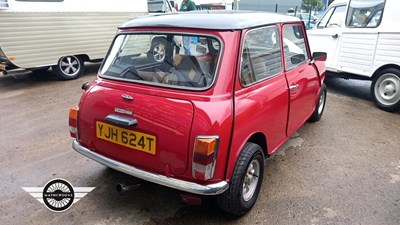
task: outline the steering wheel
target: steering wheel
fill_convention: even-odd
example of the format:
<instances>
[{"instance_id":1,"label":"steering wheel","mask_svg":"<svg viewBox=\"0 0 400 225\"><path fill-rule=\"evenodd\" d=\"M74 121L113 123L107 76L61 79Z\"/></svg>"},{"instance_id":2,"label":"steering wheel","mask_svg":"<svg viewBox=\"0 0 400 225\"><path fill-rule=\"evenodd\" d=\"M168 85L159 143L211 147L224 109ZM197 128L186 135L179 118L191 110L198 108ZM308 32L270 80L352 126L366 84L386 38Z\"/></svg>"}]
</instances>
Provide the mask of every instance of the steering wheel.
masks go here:
<instances>
[{"instance_id":1,"label":"steering wheel","mask_svg":"<svg viewBox=\"0 0 400 225\"><path fill-rule=\"evenodd\" d=\"M143 80L139 75L138 71L137 70L134 66L131 66L127 68L123 71L122 71L120 76L124 78L139 80Z\"/></svg>"}]
</instances>

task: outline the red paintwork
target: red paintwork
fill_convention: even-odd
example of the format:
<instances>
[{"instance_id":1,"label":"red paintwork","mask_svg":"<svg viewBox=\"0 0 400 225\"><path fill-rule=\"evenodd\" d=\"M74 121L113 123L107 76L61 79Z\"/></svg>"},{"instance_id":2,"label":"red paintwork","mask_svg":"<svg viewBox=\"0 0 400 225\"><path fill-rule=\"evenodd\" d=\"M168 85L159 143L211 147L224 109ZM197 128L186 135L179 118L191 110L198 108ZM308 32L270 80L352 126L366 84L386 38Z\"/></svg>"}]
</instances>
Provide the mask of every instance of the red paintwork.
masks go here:
<instances>
[{"instance_id":1,"label":"red paintwork","mask_svg":"<svg viewBox=\"0 0 400 225\"><path fill-rule=\"evenodd\" d=\"M317 71L316 66L306 63L289 72L282 71L282 74L244 88L239 81L240 56L241 44L246 31L214 31L187 29L161 28L168 31L199 32L217 36L221 39L224 47L219 64L217 79L212 88L204 91L198 91L176 90L153 86L97 78L82 96L79 106L78 123L79 142L84 146L101 154L144 170L189 181L193 181L204 184L214 183L223 180L229 181L236 160L244 144L254 135L265 138L265 142L259 145L266 146L265 155L270 154L276 151L308 118L314 110L325 72L324 63L317 62L320 76ZM103 121L108 114L113 113L115 107L132 110L135 118L139 121L136 130L154 135L158 138L156 155L152 155L113 144L96 138L95 127L95 121ZM192 156L195 137L200 135L218 135L220 139L215 174L213 179L206 181L196 181L192 176ZM131 102L125 101L120 96L124 93L129 94L135 99ZM288 86L293 83L299 84L299 88L294 92L289 92ZM307 39L305 39L309 58L310 54ZM141 28L125 31L129 32L147 29ZM278 25L280 33L283 25Z\"/></svg>"},{"instance_id":2,"label":"red paintwork","mask_svg":"<svg viewBox=\"0 0 400 225\"><path fill-rule=\"evenodd\" d=\"M290 137L309 117L313 111L315 106L316 98L318 96L320 88L320 83L319 79L318 72L313 66L307 63L303 63L292 70L286 72L286 78L289 86L295 84L299 85L297 89L293 91L290 91L290 100L289 115L287 131L287 135ZM310 50L308 45L306 45L308 56L308 58L311 58ZM283 26L292 26L290 23Z\"/></svg>"}]
</instances>

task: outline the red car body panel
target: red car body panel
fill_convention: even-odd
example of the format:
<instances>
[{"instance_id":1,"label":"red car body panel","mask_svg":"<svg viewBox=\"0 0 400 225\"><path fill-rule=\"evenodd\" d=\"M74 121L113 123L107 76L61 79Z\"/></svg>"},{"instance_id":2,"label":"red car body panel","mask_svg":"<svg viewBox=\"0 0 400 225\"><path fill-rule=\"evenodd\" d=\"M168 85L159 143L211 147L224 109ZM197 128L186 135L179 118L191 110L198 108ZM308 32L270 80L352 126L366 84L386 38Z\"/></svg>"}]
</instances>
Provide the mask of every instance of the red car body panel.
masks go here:
<instances>
[{"instance_id":1,"label":"red car body panel","mask_svg":"<svg viewBox=\"0 0 400 225\"><path fill-rule=\"evenodd\" d=\"M217 159L217 167L214 178L203 183L210 183L225 179L225 165L230 143L230 137L232 129L233 115L232 93L234 81L231 76L225 76L225 74L235 74L236 68L231 64L237 60L239 31L233 32L210 32L218 36L231 47L224 49L226 55L220 60L218 77L212 89L199 93L181 90L174 90L156 87L146 86L123 82L111 81L98 77L96 85L89 90L83 97L79 106L79 142L90 149L103 155L121 162L141 168L145 170L187 180L193 180L191 169L192 153L188 151L194 146L195 137L201 135L219 135L221 142L219 143L220 149ZM124 147L116 149L115 144L101 140L96 140L96 134L94 130L95 121L103 121L106 116L111 113L109 109L114 107L131 110L138 121L138 125L135 130L158 136L157 151L155 156ZM135 99L131 102L122 101L121 94L129 94ZM189 32L194 30L182 30L182 32ZM145 104L149 108L142 108ZM158 132L150 132L154 129Z\"/></svg>"},{"instance_id":2,"label":"red car body panel","mask_svg":"<svg viewBox=\"0 0 400 225\"><path fill-rule=\"evenodd\" d=\"M240 80L240 65L243 42L247 29L239 30L201 30L185 28L177 28L159 27L157 31L192 33L214 36L221 40L221 56L217 65L215 82L207 89L198 91L170 88L109 79L98 76L83 95L79 104L78 123L78 140L81 145L101 155L146 171L200 184L211 184L221 181L229 181L242 148L250 140L257 140L259 145L264 148L264 156L272 154L307 120L314 111L325 75L325 68L323 62L313 64L308 61L289 71L285 70L285 60L290 60L282 57L282 70L280 74L247 86L243 85ZM131 111L134 115L128 115L138 120L134 130L155 136L157 140L157 147L155 155L121 146L96 138L96 121L104 122L107 115L115 113L115 108ZM195 179L192 174L193 148L197 136L219 136L219 145L214 176L207 181ZM132 33L140 31L150 31L155 28L139 28L122 29L119 33ZM311 54L307 42L304 25L300 21L295 24L303 28L308 56L311 60ZM124 94L130 95L134 100L128 102L120 97ZM282 33L283 24L277 24L278 31ZM290 90L290 85L297 85L296 90ZM281 52L284 56L284 47L281 42ZM206 56L202 59L207 60L211 56Z\"/></svg>"},{"instance_id":3,"label":"red car body panel","mask_svg":"<svg viewBox=\"0 0 400 225\"><path fill-rule=\"evenodd\" d=\"M144 90L141 94L136 88L135 92L124 90L122 85L117 88L114 86L111 92L106 82L102 82L91 89L85 99L85 104L80 106L80 115L92 115L90 116L80 116L78 129L80 142L87 144L89 148L98 153L127 164L134 164L139 167L157 173L164 173L168 164L173 174L183 174L187 169L187 160L189 148L189 138L187 135L190 131L192 123L193 113L193 106L189 101L156 96ZM139 124L134 128L137 131L153 135L157 137L157 149L163 149L163 151L157 151L155 156L150 154L125 147L115 148L115 144L107 141L96 138L93 125L98 121L104 122L104 118L111 113L110 109L118 108L132 111ZM121 94L128 94L133 97L133 101L126 101L121 98ZM176 146L183 146L177 149ZM179 107L179 111L174 110Z\"/></svg>"}]
</instances>

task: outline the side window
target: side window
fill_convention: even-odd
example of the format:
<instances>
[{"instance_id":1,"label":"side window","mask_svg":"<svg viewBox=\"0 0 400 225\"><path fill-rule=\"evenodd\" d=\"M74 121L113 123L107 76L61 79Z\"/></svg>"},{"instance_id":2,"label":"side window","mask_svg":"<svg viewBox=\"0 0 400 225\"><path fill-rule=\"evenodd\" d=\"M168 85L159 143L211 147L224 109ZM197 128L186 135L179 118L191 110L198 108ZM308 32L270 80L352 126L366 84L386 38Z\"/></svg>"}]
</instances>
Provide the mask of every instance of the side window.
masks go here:
<instances>
[{"instance_id":1,"label":"side window","mask_svg":"<svg viewBox=\"0 0 400 225\"><path fill-rule=\"evenodd\" d=\"M307 51L304 38L304 32L301 25L286 25L283 29L283 44L284 48L285 64L286 70L290 70L303 63L308 59Z\"/></svg>"},{"instance_id":2,"label":"side window","mask_svg":"<svg viewBox=\"0 0 400 225\"><path fill-rule=\"evenodd\" d=\"M317 28L323 28L338 27L342 27L344 24L345 14L346 6L342 5L344 6L339 6L331 8L328 11L318 24Z\"/></svg>"},{"instance_id":3,"label":"side window","mask_svg":"<svg viewBox=\"0 0 400 225\"><path fill-rule=\"evenodd\" d=\"M351 27L375 27L379 26L382 17L382 13L384 8L385 0L351 0L349 4L349 8L346 19L346 26Z\"/></svg>"},{"instance_id":4,"label":"side window","mask_svg":"<svg viewBox=\"0 0 400 225\"><path fill-rule=\"evenodd\" d=\"M248 31L245 36L241 61L241 76L240 80L243 85L247 85L254 83L258 81L263 80L276 75L280 73L282 69L282 60L278 29L274 26L267 27L259 28Z\"/></svg>"},{"instance_id":5,"label":"side window","mask_svg":"<svg viewBox=\"0 0 400 225\"><path fill-rule=\"evenodd\" d=\"M5 9L9 7L8 2L8 0L0 0L0 9Z\"/></svg>"}]
</instances>

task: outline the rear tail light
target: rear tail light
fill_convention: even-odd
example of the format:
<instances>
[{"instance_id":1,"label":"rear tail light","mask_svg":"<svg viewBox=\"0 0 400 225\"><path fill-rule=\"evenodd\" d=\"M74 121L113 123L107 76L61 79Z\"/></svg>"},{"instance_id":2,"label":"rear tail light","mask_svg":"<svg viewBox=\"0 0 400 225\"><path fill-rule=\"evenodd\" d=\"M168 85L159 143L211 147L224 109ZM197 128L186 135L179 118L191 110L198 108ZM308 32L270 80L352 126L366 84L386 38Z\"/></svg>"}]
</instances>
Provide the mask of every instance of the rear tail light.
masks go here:
<instances>
[{"instance_id":1,"label":"rear tail light","mask_svg":"<svg viewBox=\"0 0 400 225\"><path fill-rule=\"evenodd\" d=\"M77 122L78 108L76 107L71 107L69 113L69 126L70 136L74 138L76 138L77 134Z\"/></svg>"},{"instance_id":2,"label":"rear tail light","mask_svg":"<svg viewBox=\"0 0 400 225\"><path fill-rule=\"evenodd\" d=\"M208 180L214 177L215 168L219 142L219 136L200 136L196 138L193 151L192 175L194 178L202 180Z\"/></svg>"}]
</instances>

